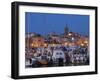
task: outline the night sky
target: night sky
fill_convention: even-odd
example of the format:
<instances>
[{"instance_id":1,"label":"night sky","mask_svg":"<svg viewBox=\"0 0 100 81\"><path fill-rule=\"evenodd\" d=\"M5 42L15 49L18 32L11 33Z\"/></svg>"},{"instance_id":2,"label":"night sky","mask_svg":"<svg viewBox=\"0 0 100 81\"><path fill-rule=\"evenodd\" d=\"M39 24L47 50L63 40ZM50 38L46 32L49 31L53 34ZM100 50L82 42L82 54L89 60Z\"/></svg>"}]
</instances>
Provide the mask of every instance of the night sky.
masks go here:
<instances>
[{"instance_id":1,"label":"night sky","mask_svg":"<svg viewBox=\"0 0 100 81\"><path fill-rule=\"evenodd\" d=\"M60 34L64 33L64 29L66 26L67 24L67 28L68 27L70 31L75 32L80 34L89 36L89 16L87 15L81 15L65 14L58 14L44 13L40 13L26 12L25 15L25 27L26 25L25 32L28 33L33 33L31 32L37 33L42 35L46 35L52 32L57 32L55 33Z\"/></svg>"}]
</instances>

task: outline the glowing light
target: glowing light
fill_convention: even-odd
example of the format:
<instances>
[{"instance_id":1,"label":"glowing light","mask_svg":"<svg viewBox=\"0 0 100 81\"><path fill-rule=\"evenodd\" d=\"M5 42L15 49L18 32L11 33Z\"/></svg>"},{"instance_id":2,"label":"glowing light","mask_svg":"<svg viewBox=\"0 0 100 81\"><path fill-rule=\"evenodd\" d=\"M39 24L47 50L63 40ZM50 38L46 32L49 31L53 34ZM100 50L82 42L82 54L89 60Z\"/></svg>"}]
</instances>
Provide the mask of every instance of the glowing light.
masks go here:
<instances>
[{"instance_id":1,"label":"glowing light","mask_svg":"<svg viewBox=\"0 0 100 81\"><path fill-rule=\"evenodd\" d=\"M71 42L70 44L69 42L69 46L72 46Z\"/></svg>"},{"instance_id":2,"label":"glowing light","mask_svg":"<svg viewBox=\"0 0 100 81\"><path fill-rule=\"evenodd\" d=\"M81 45L82 46L84 46L83 42Z\"/></svg>"},{"instance_id":3,"label":"glowing light","mask_svg":"<svg viewBox=\"0 0 100 81\"><path fill-rule=\"evenodd\" d=\"M87 44L88 42L89 41L85 41L83 42Z\"/></svg>"},{"instance_id":4,"label":"glowing light","mask_svg":"<svg viewBox=\"0 0 100 81\"><path fill-rule=\"evenodd\" d=\"M47 47L47 44L44 44L45 47Z\"/></svg>"},{"instance_id":5,"label":"glowing light","mask_svg":"<svg viewBox=\"0 0 100 81\"><path fill-rule=\"evenodd\" d=\"M55 46L55 44L52 45Z\"/></svg>"},{"instance_id":6,"label":"glowing light","mask_svg":"<svg viewBox=\"0 0 100 81\"><path fill-rule=\"evenodd\" d=\"M33 47L34 45L32 42L31 46Z\"/></svg>"},{"instance_id":7,"label":"glowing light","mask_svg":"<svg viewBox=\"0 0 100 81\"><path fill-rule=\"evenodd\" d=\"M67 41L65 44L66 45L68 45Z\"/></svg>"},{"instance_id":8,"label":"glowing light","mask_svg":"<svg viewBox=\"0 0 100 81\"><path fill-rule=\"evenodd\" d=\"M72 37L72 42L74 39L74 37Z\"/></svg>"},{"instance_id":9,"label":"glowing light","mask_svg":"<svg viewBox=\"0 0 100 81\"><path fill-rule=\"evenodd\" d=\"M67 35L71 36L73 34L70 33Z\"/></svg>"}]
</instances>

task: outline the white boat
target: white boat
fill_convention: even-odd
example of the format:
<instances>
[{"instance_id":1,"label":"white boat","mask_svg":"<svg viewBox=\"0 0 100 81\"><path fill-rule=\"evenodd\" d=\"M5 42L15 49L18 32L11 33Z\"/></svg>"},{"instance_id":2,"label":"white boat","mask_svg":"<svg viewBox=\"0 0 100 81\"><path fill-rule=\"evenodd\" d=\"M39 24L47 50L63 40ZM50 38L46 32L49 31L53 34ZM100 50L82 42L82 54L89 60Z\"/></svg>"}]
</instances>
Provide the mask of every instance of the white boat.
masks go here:
<instances>
[{"instance_id":1,"label":"white boat","mask_svg":"<svg viewBox=\"0 0 100 81\"><path fill-rule=\"evenodd\" d=\"M66 62L66 60L64 52L61 50L54 50L53 53L52 58L55 63L59 58L61 58L65 61L63 62Z\"/></svg>"}]
</instances>

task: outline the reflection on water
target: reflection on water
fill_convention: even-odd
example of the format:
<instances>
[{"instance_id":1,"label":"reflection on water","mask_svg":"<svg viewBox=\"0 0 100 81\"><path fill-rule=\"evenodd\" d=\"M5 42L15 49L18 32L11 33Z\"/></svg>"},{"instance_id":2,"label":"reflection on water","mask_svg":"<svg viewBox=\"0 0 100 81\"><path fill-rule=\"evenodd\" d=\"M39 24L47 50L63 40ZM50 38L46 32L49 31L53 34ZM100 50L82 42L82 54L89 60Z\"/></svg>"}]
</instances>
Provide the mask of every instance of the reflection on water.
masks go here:
<instances>
[{"instance_id":1,"label":"reflection on water","mask_svg":"<svg viewBox=\"0 0 100 81\"><path fill-rule=\"evenodd\" d=\"M68 66L82 66L89 65L89 62L84 62L86 63L56 63L43 65L42 64L32 65L34 66L30 65L26 65L26 68L35 68L39 67L37 68L42 67L55 67Z\"/></svg>"}]
</instances>

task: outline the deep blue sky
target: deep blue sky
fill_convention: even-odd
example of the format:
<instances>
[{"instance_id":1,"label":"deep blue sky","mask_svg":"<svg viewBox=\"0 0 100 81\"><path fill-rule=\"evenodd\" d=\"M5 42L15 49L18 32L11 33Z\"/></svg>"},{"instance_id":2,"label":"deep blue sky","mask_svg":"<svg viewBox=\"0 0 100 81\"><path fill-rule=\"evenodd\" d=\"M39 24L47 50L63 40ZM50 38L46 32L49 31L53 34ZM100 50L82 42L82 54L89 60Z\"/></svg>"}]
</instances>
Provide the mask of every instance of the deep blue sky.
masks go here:
<instances>
[{"instance_id":1,"label":"deep blue sky","mask_svg":"<svg viewBox=\"0 0 100 81\"><path fill-rule=\"evenodd\" d=\"M64 32L64 27L67 25L68 26L70 31L75 32L80 34L89 36L89 16L87 15L80 15L64 14L54 14L44 13L40 13L26 12L25 15L25 23L26 29L25 27L25 32L28 33L28 31L31 32L33 32L44 35L47 34L52 33L50 32L55 32L59 34L65 33Z\"/></svg>"}]
</instances>

